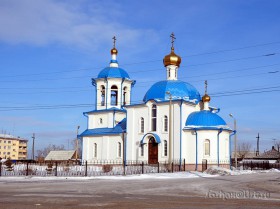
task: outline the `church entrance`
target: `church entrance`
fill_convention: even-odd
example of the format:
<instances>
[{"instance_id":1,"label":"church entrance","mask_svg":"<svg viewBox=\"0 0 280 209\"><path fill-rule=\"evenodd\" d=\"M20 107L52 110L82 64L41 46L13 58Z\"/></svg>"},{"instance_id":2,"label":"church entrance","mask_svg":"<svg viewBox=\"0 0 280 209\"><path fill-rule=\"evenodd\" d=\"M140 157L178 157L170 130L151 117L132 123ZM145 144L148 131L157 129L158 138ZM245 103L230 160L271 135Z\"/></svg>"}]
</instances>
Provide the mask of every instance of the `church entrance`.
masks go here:
<instances>
[{"instance_id":1,"label":"church entrance","mask_svg":"<svg viewBox=\"0 0 280 209\"><path fill-rule=\"evenodd\" d=\"M150 164L154 164L158 163L158 143L157 145L156 141L154 137L152 137L149 139L148 152L149 152L148 159L148 163Z\"/></svg>"}]
</instances>

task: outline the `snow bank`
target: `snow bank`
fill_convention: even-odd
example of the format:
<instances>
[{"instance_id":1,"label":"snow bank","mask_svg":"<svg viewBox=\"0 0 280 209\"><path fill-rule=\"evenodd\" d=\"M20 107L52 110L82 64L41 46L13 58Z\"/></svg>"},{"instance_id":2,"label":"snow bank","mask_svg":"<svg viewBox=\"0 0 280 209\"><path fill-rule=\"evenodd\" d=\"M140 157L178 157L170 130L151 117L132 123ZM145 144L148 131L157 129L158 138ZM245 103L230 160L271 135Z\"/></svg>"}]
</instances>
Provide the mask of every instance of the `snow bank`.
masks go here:
<instances>
[{"instance_id":1,"label":"snow bank","mask_svg":"<svg viewBox=\"0 0 280 209\"><path fill-rule=\"evenodd\" d=\"M273 169L267 170L240 170L234 169L236 170L231 170L229 169L216 166L212 166L203 172L206 174L217 175L221 176L230 175L241 175L246 174L261 173L278 172L280 172L280 170L272 168Z\"/></svg>"}]
</instances>

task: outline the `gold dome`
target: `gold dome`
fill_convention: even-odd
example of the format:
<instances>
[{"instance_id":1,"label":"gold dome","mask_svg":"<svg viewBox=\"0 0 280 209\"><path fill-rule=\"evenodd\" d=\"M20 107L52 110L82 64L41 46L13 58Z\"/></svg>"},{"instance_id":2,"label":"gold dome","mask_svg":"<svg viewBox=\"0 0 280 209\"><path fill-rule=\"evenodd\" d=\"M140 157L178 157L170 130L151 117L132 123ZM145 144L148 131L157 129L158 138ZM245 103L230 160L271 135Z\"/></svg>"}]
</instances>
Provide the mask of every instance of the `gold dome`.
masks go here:
<instances>
[{"instance_id":1,"label":"gold dome","mask_svg":"<svg viewBox=\"0 0 280 209\"><path fill-rule=\"evenodd\" d=\"M172 46L171 51L171 53L170 54L165 56L163 60L163 62L165 67L169 65L174 65L179 67L181 62L181 57L175 54L174 52L174 48Z\"/></svg>"},{"instance_id":2,"label":"gold dome","mask_svg":"<svg viewBox=\"0 0 280 209\"><path fill-rule=\"evenodd\" d=\"M211 99L209 95L207 94L206 94L202 97L202 101L205 102L210 102Z\"/></svg>"},{"instance_id":3,"label":"gold dome","mask_svg":"<svg viewBox=\"0 0 280 209\"><path fill-rule=\"evenodd\" d=\"M111 55L114 54L118 54L118 51L115 47L111 49Z\"/></svg>"}]
</instances>

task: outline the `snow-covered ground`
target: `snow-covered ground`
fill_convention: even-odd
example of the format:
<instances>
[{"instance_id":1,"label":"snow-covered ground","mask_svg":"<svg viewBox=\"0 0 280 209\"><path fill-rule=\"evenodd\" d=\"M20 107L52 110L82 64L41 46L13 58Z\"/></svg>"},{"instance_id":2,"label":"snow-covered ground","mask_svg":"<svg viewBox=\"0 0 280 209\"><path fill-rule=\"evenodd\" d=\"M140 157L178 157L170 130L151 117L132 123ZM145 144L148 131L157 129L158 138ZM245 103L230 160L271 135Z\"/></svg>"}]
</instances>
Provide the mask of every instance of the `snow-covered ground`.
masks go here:
<instances>
[{"instance_id":1,"label":"snow-covered ground","mask_svg":"<svg viewBox=\"0 0 280 209\"><path fill-rule=\"evenodd\" d=\"M132 180L155 179L170 179L201 178L206 178L222 176L227 175L239 175L259 173L266 173L271 172L280 173L280 170L275 169L265 170L258 170L254 171L248 170L231 170L215 166L212 166L202 173L203 172L192 171L188 172L166 173L157 173L145 174L129 175L125 176L121 175L113 176L103 176L81 177L64 177L46 176L42 177L34 176L4 176L0 177L0 182L19 181L37 181L54 180L58 181L60 180L64 181L71 180L96 180L100 179L109 180Z\"/></svg>"}]
</instances>

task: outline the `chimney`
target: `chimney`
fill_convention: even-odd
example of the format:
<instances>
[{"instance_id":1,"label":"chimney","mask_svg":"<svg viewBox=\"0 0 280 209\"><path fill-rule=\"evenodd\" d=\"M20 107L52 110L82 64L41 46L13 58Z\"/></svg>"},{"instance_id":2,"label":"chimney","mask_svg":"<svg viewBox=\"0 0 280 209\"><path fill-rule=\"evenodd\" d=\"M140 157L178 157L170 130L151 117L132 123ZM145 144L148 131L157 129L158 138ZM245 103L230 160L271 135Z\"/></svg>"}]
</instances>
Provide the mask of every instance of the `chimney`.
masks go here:
<instances>
[{"instance_id":1,"label":"chimney","mask_svg":"<svg viewBox=\"0 0 280 209\"><path fill-rule=\"evenodd\" d=\"M273 145L272 148L273 151L275 149Z\"/></svg>"}]
</instances>

